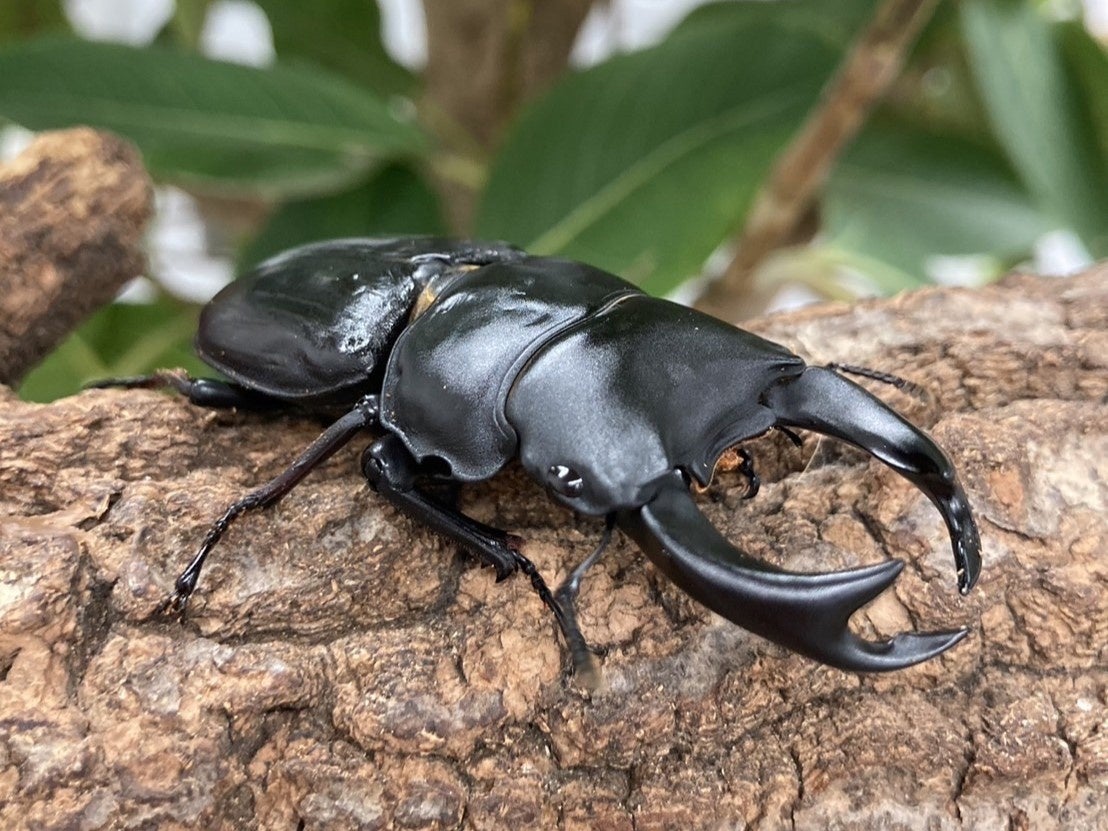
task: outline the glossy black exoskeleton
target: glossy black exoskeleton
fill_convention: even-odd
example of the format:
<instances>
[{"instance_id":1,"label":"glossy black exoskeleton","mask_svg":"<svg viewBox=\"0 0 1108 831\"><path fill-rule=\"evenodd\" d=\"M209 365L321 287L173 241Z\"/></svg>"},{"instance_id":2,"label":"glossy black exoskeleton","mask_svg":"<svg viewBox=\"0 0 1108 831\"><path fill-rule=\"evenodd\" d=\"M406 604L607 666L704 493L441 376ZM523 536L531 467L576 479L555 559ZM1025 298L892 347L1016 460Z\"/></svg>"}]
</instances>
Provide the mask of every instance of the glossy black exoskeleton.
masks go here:
<instances>
[{"instance_id":1,"label":"glossy black exoskeleton","mask_svg":"<svg viewBox=\"0 0 1108 831\"><path fill-rule=\"evenodd\" d=\"M824 663L866 672L901 668L935 656L962 639L966 630L900 635L886 642L864 641L847 628L850 615L892 583L903 566L897 561L828 574L793 574L756 561L733 546L702 516L690 493L690 484L707 485L722 451L774 428L811 430L860 446L916 485L936 505L949 530L961 592L975 584L981 567L978 531L950 460L930 438L868 392L830 368L811 366L783 347L679 305L648 296L620 278L580 263L528 255L505 244L402 238L327 242L298 248L268 261L221 292L203 311L197 341L199 356L231 380L192 379L173 371L103 385L174 386L199 405L252 407L287 406L342 414L281 476L232 505L214 525L191 564L179 578L170 604L181 610L194 589L205 557L236 515L277 501L321 461L366 428L379 436L362 455L363 473L381 496L494 567L501 577L522 569L555 614L579 670L591 666L573 607L581 577L600 555L614 525L631 537L666 576L699 602L744 628ZM565 507L608 520L601 544L554 595L509 535L434 500L421 486L433 481L463 483L487 479L514 458Z\"/></svg>"}]
</instances>

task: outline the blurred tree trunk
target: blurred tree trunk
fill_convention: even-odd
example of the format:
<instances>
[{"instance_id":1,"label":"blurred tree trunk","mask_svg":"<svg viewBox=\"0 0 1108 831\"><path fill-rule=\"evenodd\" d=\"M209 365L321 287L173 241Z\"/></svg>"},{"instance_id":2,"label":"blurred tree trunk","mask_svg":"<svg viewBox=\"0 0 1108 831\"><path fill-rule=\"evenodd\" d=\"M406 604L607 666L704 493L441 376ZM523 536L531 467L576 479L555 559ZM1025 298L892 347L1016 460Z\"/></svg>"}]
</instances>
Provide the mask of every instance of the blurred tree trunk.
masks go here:
<instances>
[{"instance_id":1,"label":"blurred tree trunk","mask_svg":"<svg viewBox=\"0 0 1108 831\"><path fill-rule=\"evenodd\" d=\"M497 146L505 128L523 103L546 90L564 71L578 31L595 0L424 0L428 35L428 60L423 108L425 120L450 153L461 159L483 159ZM475 188L457 178L440 177L440 187L445 197L451 226L461 234L471 229L475 204Z\"/></svg>"}]
</instances>

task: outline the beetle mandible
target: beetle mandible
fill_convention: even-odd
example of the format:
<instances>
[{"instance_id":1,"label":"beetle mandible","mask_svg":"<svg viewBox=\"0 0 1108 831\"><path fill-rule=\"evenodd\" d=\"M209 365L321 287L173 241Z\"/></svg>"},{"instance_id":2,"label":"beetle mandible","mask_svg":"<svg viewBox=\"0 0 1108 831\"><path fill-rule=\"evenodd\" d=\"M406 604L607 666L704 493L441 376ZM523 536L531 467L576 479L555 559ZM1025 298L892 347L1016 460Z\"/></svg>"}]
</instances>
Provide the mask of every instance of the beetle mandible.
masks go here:
<instances>
[{"instance_id":1,"label":"beetle mandible","mask_svg":"<svg viewBox=\"0 0 1108 831\"><path fill-rule=\"evenodd\" d=\"M950 534L960 591L968 593L981 572L979 533L950 459L928 436L871 394L830 367L809 366L786 348L677 304L649 296L614 275L578 262L533 256L506 244L421 238L339 240L302 246L267 261L220 292L203 310L196 342L200 357L230 380L194 379L175 371L102 382L99 386L174 387L195 404L217 407L285 407L342 414L282 474L231 505L212 527L165 605L183 611L210 551L238 514L274 504L320 463L365 429L379 435L362 453L362 469L373 489L405 513L466 548L503 577L523 570L556 618L578 671L591 672L591 657L576 622L574 603L582 577L601 555L614 526L633 539L663 573L698 602L750 631L831 666L860 671L894 670L931 658L963 639L967 630L902 634L882 643L863 640L848 629L849 616L897 579L900 560L826 574L794 574L757 561L730 544L697 509L689 486L709 484L717 458L727 449L775 428L812 430L861 447L917 486L937 507ZM432 498L421 486L434 481L460 483L486 480L514 458L564 506L607 520L601 543L554 594L510 535ZM758 482L745 456L752 491Z\"/></svg>"}]
</instances>

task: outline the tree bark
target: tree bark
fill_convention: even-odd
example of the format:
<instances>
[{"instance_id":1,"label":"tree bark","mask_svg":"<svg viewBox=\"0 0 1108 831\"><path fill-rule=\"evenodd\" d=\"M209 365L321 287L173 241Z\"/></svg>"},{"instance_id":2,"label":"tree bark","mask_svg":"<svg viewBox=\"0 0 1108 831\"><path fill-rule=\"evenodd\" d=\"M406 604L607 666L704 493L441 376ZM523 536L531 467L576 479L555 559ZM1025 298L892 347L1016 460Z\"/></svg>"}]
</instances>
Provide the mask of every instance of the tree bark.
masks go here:
<instances>
[{"instance_id":1,"label":"tree bark","mask_svg":"<svg viewBox=\"0 0 1108 831\"><path fill-rule=\"evenodd\" d=\"M40 135L20 156L0 168L0 382L15 386L25 374L93 311L110 301L126 282L144 272L145 258L142 246L144 228L152 213L152 185L133 146L110 134L81 128Z\"/></svg>"},{"instance_id":2,"label":"tree bark","mask_svg":"<svg viewBox=\"0 0 1108 831\"><path fill-rule=\"evenodd\" d=\"M847 361L903 375L931 391L928 401L877 388L934 434L960 469L983 532L985 571L977 590L958 596L945 532L932 506L913 488L858 452L808 437L800 450L776 435L751 443L764 484L758 498L744 502L741 476L726 472L702 505L714 522L751 554L796 570L825 570L901 557L909 564L899 582L854 621L868 635L969 625L972 636L939 660L887 676L853 676L784 652L706 612L664 581L627 540L620 540L584 582L580 618L586 637L603 649L604 688L590 694L569 677L551 617L521 576L502 582L377 499L357 474L358 446L341 453L272 510L240 519L217 550L183 624L156 615L177 573L223 505L280 470L320 427L294 418L205 411L152 391L90 391L43 407L0 394L0 826L7 828L538 828L590 829L793 828L1108 828L1108 268L1069 279L1015 277L983 290L935 289L852 307L826 306L760 321L753 327L819 361ZM601 527L556 507L516 468L462 493L463 509L525 538L525 552L553 585L593 546Z\"/></svg>"}]
</instances>

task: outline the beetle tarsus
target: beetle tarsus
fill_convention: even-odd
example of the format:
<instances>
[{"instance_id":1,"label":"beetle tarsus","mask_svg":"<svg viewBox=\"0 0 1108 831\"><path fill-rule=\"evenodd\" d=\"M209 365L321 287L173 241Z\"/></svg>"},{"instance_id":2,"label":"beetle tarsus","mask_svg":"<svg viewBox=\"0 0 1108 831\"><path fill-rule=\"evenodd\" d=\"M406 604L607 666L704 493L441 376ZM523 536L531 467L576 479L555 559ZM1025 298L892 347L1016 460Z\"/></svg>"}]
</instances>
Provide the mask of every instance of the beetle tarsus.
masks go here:
<instances>
[{"instance_id":1,"label":"beetle tarsus","mask_svg":"<svg viewBox=\"0 0 1108 831\"><path fill-rule=\"evenodd\" d=\"M760 488L760 479L754 467L754 461L752 453L744 448L739 448L737 452L740 458L739 472L747 480L747 488L742 498L745 500L753 499L759 492Z\"/></svg>"},{"instance_id":2,"label":"beetle tarsus","mask_svg":"<svg viewBox=\"0 0 1108 831\"><path fill-rule=\"evenodd\" d=\"M551 592L533 562L518 551L514 551L516 560L519 570L529 577L532 586L542 601L552 612L558 625L570 647L572 653L577 642L583 643L575 618L571 612L567 612Z\"/></svg>"}]
</instances>

